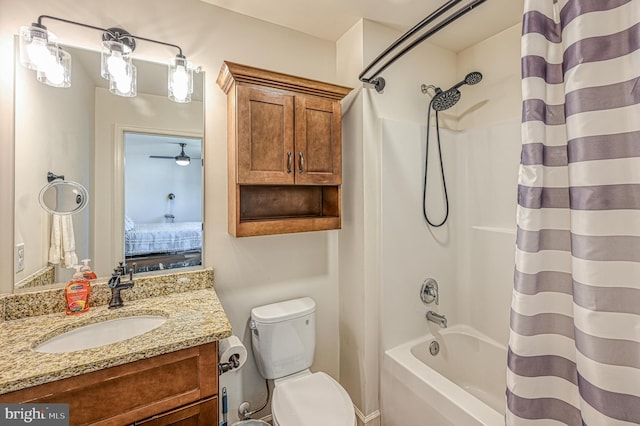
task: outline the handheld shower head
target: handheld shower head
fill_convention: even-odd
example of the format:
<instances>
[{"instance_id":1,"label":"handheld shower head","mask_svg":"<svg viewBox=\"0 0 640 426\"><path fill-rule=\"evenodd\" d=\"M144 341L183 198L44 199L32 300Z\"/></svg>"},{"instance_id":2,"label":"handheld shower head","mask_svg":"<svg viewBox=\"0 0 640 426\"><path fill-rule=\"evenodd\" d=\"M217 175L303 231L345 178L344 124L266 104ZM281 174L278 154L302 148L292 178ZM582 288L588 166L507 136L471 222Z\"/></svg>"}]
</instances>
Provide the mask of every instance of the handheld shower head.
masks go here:
<instances>
[{"instance_id":1,"label":"handheld shower head","mask_svg":"<svg viewBox=\"0 0 640 426\"><path fill-rule=\"evenodd\" d=\"M468 85L473 85L478 83L482 80L483 76L480 72L475 71L470 73L465 77L464 82Z\"/></svg>"},{"instance_id":2,"label":"handheld shower head","mask_svg":"<svg viewBox=\"0 0 640 426\"><path fill-rule=\"evenodd\" d=\"M465 84L470 85L474 85L478 83L482 80L483 76L480 72L475 71L466 75L463 81L461 81L453 86L452 89L456 89L460 87Z\"/></svg>"}]
</instances>

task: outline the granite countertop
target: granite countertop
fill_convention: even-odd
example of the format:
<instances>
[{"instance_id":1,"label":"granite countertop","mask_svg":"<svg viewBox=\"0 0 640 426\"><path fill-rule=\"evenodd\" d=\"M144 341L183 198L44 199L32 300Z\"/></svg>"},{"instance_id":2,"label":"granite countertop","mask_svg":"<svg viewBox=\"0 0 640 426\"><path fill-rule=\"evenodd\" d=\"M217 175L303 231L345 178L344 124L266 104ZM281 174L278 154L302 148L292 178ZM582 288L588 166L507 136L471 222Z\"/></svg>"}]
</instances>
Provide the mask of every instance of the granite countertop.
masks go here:
<instances>
[{"instance_id":1,"label":"granite countertop","mask_svg":"<svg viewBox=\"0 0 640 426\"><path fill-rule=\"evenodd\" d=\"M123 308L109 310L106 305L95 306L83 314L68 316L63 312L20 318L0 323L0 395L5 393L147 358L223 339L231 335L231 325L213 288L204 288L128 301ZM52 337L78 327L105 320L137 315L159 315L167 318L166 323L151 331L130 339L100 347L64 353L42 353L34 351L34 347Z\"/></svg>"}]
</instances>

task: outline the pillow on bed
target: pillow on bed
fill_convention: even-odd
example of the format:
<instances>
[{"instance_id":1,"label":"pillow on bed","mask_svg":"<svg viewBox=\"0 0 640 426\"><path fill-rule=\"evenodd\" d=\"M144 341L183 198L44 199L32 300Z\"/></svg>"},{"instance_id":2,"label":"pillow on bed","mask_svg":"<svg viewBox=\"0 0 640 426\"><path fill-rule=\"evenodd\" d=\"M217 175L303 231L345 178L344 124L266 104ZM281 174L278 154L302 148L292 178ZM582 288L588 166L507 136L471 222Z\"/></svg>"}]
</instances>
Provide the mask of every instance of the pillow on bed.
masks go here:
<instances>
[{"instance_id":1,"label":"pillow on bed","mask_svg":"<svg viewBox=\"0 0 640 426\"><path fill-rule=\"evenodd\" d=\"M134 229L135 224L131 218L125 215L124 226L125 228L125 232L128 232Z\"/></svg>"}]
</instances>

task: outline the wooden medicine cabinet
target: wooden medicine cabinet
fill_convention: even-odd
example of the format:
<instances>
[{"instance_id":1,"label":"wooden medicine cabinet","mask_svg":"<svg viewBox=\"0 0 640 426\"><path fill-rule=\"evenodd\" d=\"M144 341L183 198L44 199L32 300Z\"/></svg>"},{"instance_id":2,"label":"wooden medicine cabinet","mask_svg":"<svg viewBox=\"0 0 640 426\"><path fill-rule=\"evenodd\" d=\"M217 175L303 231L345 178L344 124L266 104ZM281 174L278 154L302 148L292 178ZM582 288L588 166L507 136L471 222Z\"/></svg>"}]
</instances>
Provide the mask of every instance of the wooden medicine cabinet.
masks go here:
<instances>
[{"instance_id":1,"label":"wooden medicine cabinet","mask_svg":"<svg viewBox=\"0 0 640 426\"><path fill-rule=\"evenodd\" d=\"M336 229L341 228L342 141L340 100L350 92L349 88L224 61L217 83L227 95L228 125L228 232L237 237Z\"/></svg>"}]
</instances>

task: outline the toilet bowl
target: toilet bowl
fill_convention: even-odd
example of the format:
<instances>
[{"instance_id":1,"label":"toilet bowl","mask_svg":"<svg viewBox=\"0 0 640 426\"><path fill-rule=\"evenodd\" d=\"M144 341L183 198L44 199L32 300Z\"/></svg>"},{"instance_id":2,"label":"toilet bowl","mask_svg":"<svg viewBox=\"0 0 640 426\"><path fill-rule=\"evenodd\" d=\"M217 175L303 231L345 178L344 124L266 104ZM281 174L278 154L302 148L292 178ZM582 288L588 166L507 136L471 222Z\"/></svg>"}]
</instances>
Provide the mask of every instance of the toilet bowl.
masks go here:
<instances>
[{"instance_id":1,"label":"toilet bowl","mask_svg":"<svg viewBox=\"0 0 640 426\"><path fill-rule=\"evenodd\" d=\"M290 379L280 379L275 385L271 407L274 426L356 426L356 419L354 409L349 396L342 386L324 372L308 373L304 375L298 375Z\"/></svg>"},{"instance_id":2,"label":"toilet bowl","mask_svg":"<svg viewBox=\"0 0 640 426\"><path fill-rule=\"evenodd\" d=\"M342 386L326 373L322 372L311 373L309 369L313 362L315 346L315 302L309 296L254 308L251 311L252 346L257 367L263 378L274 380L274 389L271 406L274 426L356 426L355 410L349 396Z\"/></svg>"}]
</instances>

